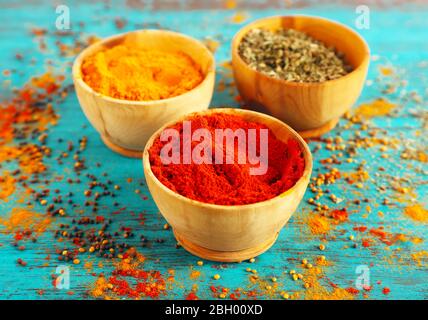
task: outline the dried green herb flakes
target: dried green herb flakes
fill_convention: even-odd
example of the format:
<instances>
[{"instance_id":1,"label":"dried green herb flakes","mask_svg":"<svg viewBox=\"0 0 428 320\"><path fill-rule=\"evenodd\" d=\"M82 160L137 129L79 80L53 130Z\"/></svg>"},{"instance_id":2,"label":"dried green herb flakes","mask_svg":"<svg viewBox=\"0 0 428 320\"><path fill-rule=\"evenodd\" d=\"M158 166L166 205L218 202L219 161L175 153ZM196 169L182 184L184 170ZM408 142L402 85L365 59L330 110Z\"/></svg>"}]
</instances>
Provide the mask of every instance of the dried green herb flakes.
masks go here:
<instances>
[{"instance_id":1,"label":"dried green herb flakes","mask_svg":"<svg viewBox=\"0 0 428 320\"><path fill-rule=\"evenodd\" d=\"M352 71L352 67L345 63L343 55L334 49L327 46L304 33L293 29L281 29L275 32L263 29L256 28L249 31L243 38L238 48L240 56L250 67L269 76L293 82L321 82L338 78L343 76Z\"/></svg>"}]
</instances>

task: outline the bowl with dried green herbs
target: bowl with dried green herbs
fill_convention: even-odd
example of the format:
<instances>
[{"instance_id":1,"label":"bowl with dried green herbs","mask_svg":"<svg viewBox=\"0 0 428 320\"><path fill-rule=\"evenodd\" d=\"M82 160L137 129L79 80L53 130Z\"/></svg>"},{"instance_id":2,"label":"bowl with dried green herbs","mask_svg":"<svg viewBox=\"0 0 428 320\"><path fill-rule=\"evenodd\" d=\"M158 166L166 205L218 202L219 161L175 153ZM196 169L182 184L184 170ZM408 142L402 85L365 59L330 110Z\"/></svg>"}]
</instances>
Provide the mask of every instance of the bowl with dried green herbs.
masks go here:
<instances>
[{"instance_id":1,"label":"bowl with dried green herbs","mask_svg":"<svg viewBox=\"0 0 428 320\"><path fill-rule=\"evenodd\" d=\"M258 20L243 27L235 36L232 43L232 63L235 82L241 97L248 106L255 110L271 114L290 125L304 137L316 137L334 128L341 116L352 107L360 95L367 75L370 55L368 45L360 35L347 26L324 18L309 16L275 16Z\"/></svg>"}]
</instances>

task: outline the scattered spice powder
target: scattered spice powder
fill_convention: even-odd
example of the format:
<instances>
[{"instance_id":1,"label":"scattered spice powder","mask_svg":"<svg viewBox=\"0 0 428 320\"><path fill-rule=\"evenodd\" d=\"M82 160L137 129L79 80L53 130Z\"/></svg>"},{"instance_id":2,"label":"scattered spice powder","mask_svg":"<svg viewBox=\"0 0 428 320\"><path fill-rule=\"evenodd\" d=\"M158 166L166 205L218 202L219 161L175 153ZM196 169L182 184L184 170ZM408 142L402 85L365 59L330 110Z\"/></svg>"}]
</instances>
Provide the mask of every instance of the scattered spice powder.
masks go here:
<instances>
[{"instance_id":1,"label":"scattered spice powder","mask_svg":"<svg viewBox=\"0 0 428 320\"><path fill-rule=\"evenodd\" d=\"M13 208L9 215L6 219L0 218L0 223L5 227L8 232L21 232L29 230L36 233L43 233L49 227L51 223L51 219L49 216L41 214L24 209L17 208Z\"/></svg>"},{"instance_id":2,"label":"scattered spice powder","mask_svg":"<svg viewBox=\"0 0 428 320\"><path fill-rule=\"evenodd\" d=\"M400 234L400 233L395 234L388 232L383 229L383 227L378 227L380 228L373 228L369 230L369 234L370 234L378 238L379 240L387 245L392 245L398 241L403 242L405 242L409 240L404 234Z\"/></svg>"},{"instance_id":3,"label":"scattered spice powder","mask_svg":"<svg viewBox=\"0 0 428 320\"><path fill-rule=\"evenodd\" d=\"M419 204L414 205L410 206L409 206L404 209L404 211L405 215L406 215L415 221L422 222L428 222L428 210L423 207Z\"/></svg>"},{"instance_id":4,"label":"scattered spice powder","mask_svg":"<svg viewBox=\"0 0 428 320\"><path fill-rule=\"evenodd\" d=\"M17 160L19 166L24 173L29 174L35 174L43 172L47 169L43 161L44 156L50 154L50 149L36 145L32 144L23 144L25 145L13 146L0 146L0 163L6 161Z\"/></svg>"},{"instance_id":5,"label":"scattered spice powder","mask_svg":"<svg viewBox=\"0 0 428 320\"><path fill-rule=\"evenodd\" d=\"M363 238L362 241L362 246L366 248L371 247L373 244L373 240L368 238Z\"/></svg>"},{"instance_id":6,"label":"scattered spice powder","mask_svg":"<svg viewBox=\"0 0 428 320\"><path fill-rule=\"evenodd\" d=\"M394 104L390 102L383 98L379 98L369 103L365 103L360 105L355 111L355 113L361 117L368 119L370 118L384 116L388 115L395 107L396 109L396 104Z\"/></svg>"},{"instance_id":7,"label":"scattered spice powder","mask_svg":"<svg viewBox=\"0 0 428 320\"><path fill-rule=\"evenodd\" d=\"M190 276L190 279L194 280L199 278L201 274L201 272L197 270L191 270L190 274L189 278Z\"/></svg>"},{"instance_id":8,"label":"scattered spice powder","mask_svg":"<svg viewBox=\"0 0 428 320\"><path fill-rule=\"evenodd\" d=\"M93 297L97 298L112 299L123 297L132 298L132 299L149 298L155 299L165 294L166 286L166 281L159 271L153 270L146 271L144 268L145 257L137 252L135 248L130 248L119 260L114 263L115 268L108 279L104 274L100 275L90 289L89 294Z\"/></svg>"},{"instance_id":9,"label":"scattered spice powder","mask_svg":"<svg viewBox=\"0 0 428 320\"><path fill-rule=\"evenodd\" d=\"M366 226L357 226L359 227L354 227L353 230L360 232L364 232L368 229L367 228Z\"/></svg>"},{"instance_id":10,"label":"scattered spice powder","mask_svg":"<svg viewBox=\"0 0 428 320\"><path fill-rule=\"evenodd\" d=\"M254 28L247 33L240 42L238 50L241 57L250 67L271 77L294 82L322 82L339 78L350 72L353 69L345 63L343 55L333 49L314 39L303 32L291 29L281 29L274 31L264 29Z\"/></svg>"},{"instance_id":11,"label":"scattered spice powder","mask_svg":"<svg viewBox=\"0 0 428 320\"><path fill-rule=\"evenodd\" d=\"M422 150L413 150L406 148L401 154L401 159L409 160L413 160L418 161L422 163L428 163L428 154L426 151Z\"/></svg>"},{"instance_id":12,"label":"scattered spice powder","mask_svg":"<svg viewBox=\"0 0 428 320\"><path fill-rule=\"evenodd\" d=\"M51 99L53 94L58 94L61 85L64 79L64 76L56 76L50 73L46 73L33 78L20 89L18 91L13 98L0 102L0 147L3 148L3 144L10 142L15 138L24 138L35 132L36 130L40 132L46 130L48 124L56 124L58 118L53 109L52 104L47 101Z\"/></svg>"},{"instance_id":13,"label":"scattered spice powder","mask_svg":"<svg viewBox=\"0 0 428 320\"><path fill-rule=\"evenodd\" d=\"M234 142L234 164L183 164L183 160L178 164L163 164L160 154L163 147L166 143L157 138L149 150L151 169L160 182L172 190L186 197L204 202L225 205L238 205L254 203L270 199L284 192L293 186L303 174L305 163L302 151L297 141L293 139L283 142L277 139L269 128L268 135L268 168L266 173L262 175L251 175L247 149L242 150L242 145ZM197 129L202 128L208 129L214 138L216 129L243 129L246 133L250 129L256 129L258 133L260 129L268 129L265 125L244 120L241 116L220 113L207 116L196 116L187 120L191 121L192 133ZM180 141L185 144L183 133L183 122L170 127L180 132ZM244 152L247 158L246 164L239 164L237 157L240 152ZM256 142L256 152L260 153L260 145ZM224 160L228 146L224 146ZM213 142L211 151L215 149L215 138ZM226 144L231 142L226 140Z\"/></svg>"},{"instance_id":14,"label":"scattered spice powder","mask_svg":"<svg viewBox=\"0 0 428 320\"><path fill-rule=\"evenodd\" d=\"M232 16L231 21L231 22L237 24L241 24L248 19L248 14L247 14L244 12L237 12Z\"/></svg>"},{"instance_id":15,"label":"scattered spice powder","mask_svg":"<svg viewBox=\"0 0 428 320\"><path fill-rule=\"evenodd\" d=\"M185 300L199 300L198 296L193 292L191 292L186 296Z\"/></svg>"},{"instance_id":16,"label":"scattered spice powder","mask_svg":"<svg viewBox=\"0 0 428 320\"><path fill-rule=\"evenodd\" d=\"M123 45L118 46L100 51L86 58L82 64L82 69L83 79L91 88L100 93L115 98L129 100L142 101L166 99L180 95L194 88L202 82L203 76L201 69L188 55L182 52L168 52L153 50L143 50Z\"/></svg>"},{"instance_id":17,"label":"scattered spice powder","mask_svg":"<svg viewBox=\"0 0 428 320\"><path fill-rule=\"evenodd\" d=\"M416 262L417 266L426 266L428 263L428 251L423 250L411 254L411 258Z\"/></svg>"},{"instance_id":18,"label":"scattered spice powder","mask_svg":"<svg viewBox=\"0 0 428 320\"><path fill-rule=\"evenodd\" d=\"M317 214L316 215L312 215L308 218L307 223L312 234L319 235L324 235L328 233L331 229L331 225L327 217Z\"/></svg>"},{"instance_id":19,"label":"scattered spice powder","mask_svg":"<svg viewBox=\"0 0 428 320\"><path fill-rule=\"evenodd\" d=\"M329 288L322 284L321 281L325 276L323 271L321 267L314 267L306 270L304 276L304 282L307 288L304 293L304 298L307 300L353 300L354 298L355 292L351 292L347 289L343 289L331 283L330 282L331 288Z\"/></svg>"},{"instance_id":20,"label":"scattered spice powder","mask_svg":"<svg viewBox=\"0 0 428 320\"><path fill-rule=\"evenodd\" d=\"M389 67L384 66L379 68L380 72L383 76L390 76L394 74L394 69L390 67Z\"/></svg>"},{"instance_id":21,"label":"scattered spice powder","mask_svg":"<svg viewBox=\"0 0 428 320\"><path fill-rule=\"evenodd\" d=\"M6 201L7 200L9 196L13 194L15 190L15 179L12 177L8 175L4 175L6 176L0 177L0 200Z\"/></svg>"},{"instance_id":22,"label":"scattered spice powder","mask_svg":"<svg viewBox=\"0 0 428 320\"><path fill-rule=\"evenodd\" d=\"M347 211L346 208L342 208L344 209L335 209L331 211L331 215L333 219L340 223L347 221L349 216Z\"/></svg>"}]
</instances>

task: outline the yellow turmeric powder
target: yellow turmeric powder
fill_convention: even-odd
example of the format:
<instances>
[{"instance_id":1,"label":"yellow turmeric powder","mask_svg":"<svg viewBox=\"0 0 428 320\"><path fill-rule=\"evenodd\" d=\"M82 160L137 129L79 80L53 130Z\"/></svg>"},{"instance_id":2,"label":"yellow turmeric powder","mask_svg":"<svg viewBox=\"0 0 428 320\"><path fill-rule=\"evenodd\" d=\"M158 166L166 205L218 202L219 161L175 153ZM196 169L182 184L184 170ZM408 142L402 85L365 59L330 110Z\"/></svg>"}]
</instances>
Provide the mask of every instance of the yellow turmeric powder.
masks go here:
<instances>
[{"instance_id":1,"label":"yellow turmeric powder","mask_svg":"<svg viewBox=\"0 0 428 320\"><path fill-rule=\"evenodd\" d=\"M353 300L354 298L353 294L349 290L333 285L330 287L322 283L322 279L325 278L324 271L321 267L317 267L305 270L304 278L304 282L307 287L306 291L304 293L304 298L307 300Z\"/></svg>"},{"instance_id":2,"label":"yellow turmeric powder","mask_svg":"<svg viewBox=\"0 0 428 320\"><path fill-rule=\"evenodd\" d=\"M26 209L16 208L13 208L8 217L4 219L0 218L0 225L4 226L7 232L16 232L20 230L31 230L36 233L41 233L45 232L52 222L50 217L42 214L30 211Z\"/></svg>"},{"instance_id":3,"label":"yellow turmeric powder","mask_svg":"<svg viewBox=\"0 0 428 320\"><path fill-rule=\"evenodd\" d=\"M308 218L307 223L312 234L320 235L322 234L326 234L330 231L331 227L329 220L325 217L320 215L313 215Z\"/></svg>"},{"instance_id":4,"label":"yellow turmeric powder","mask_svg":"<svg viewBox=\"0 0 428 320\"><path fill-rule=\"evenodd\" d=\"M404 213L409 217L414 220L420 222L428 222L428 210L423 207L422 205L418 204L410 206L409 206L404 209Z\"/></svg>"},{"instance_id":5,"label":"yellow turmeric powder","mask_svg":"<svg viewBox=\"0 0 428 320\"><path fill-rule=\"evenodd\" d=\"M100 93L114 98L121 99L139 101L145 101L165 99L180 95L194 88L202 82L203 76L201 69L188 55L182 52L168 52L156 50L143 50L122 45L100 51L88 57L83 61L81 71L82 69L83 79L91 88Z\"/></svg>"}]
</instances>

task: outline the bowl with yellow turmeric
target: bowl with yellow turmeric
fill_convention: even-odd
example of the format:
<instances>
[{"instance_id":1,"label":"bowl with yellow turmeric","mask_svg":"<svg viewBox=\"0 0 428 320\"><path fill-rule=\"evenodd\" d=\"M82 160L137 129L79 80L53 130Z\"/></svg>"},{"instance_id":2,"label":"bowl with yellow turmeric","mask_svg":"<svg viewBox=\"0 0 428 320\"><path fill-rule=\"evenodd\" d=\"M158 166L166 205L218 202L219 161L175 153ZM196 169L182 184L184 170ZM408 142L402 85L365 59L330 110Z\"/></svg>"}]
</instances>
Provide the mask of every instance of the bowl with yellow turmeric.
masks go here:
<instances>
[{"instance_id":1,"label":"bowl with yellow turmeric","mask_svg":"<svg viewBox=\"0 0 428 320\"><path fill-rule=\"evenodd\" d=\"M207 109L211 100L215 81L215 63L213 55L203 43L186 35L166 30L138 30L107 38L93 44L81 52L74 62L72 72L77 97L84 113L92 125L99 133L104 143L114 151L129 157L141 157L145 145L150 136L160 127L166 123L188 113Z\"/></svg>"}]
</instances>

